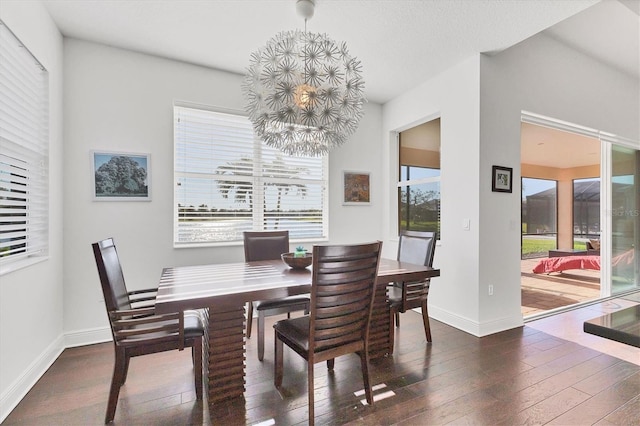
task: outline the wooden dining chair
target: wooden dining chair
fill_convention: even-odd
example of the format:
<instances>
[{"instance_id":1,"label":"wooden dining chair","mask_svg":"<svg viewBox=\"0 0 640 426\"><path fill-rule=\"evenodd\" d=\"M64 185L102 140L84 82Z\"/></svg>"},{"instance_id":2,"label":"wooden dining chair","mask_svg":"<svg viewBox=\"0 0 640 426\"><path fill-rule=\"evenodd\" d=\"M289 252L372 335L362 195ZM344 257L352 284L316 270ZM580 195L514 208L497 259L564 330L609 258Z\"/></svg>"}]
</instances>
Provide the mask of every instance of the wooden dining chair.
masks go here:
<instances>
[{"instance_id":1,"label":"wooden dining chair","mask_svg":"<svg viewBox=\"0 0 640 426\"><path fill-rule=\"evenodd\" d=\"M286 298L264 301L249 302L247 312L247 338L251 337L253 310L253 305L255 302L258 315L257 323L258 329L258 358L261 362L264 357L265 323L265 317L286 313L288 318L290 318L290 312L303 311L307 314L309 313L309 297L299 296L286 297ZM244 239L245 262L267 260L276 260L281 259L281 254L289 252L289 233L286 229L282 231L245 231L243 235Z\"/></svg>"},{"instance_id":2,"label":"wooden dining chair","mask_svg":"<svg viewBox=\"0 0 640 426\"><path fill-rule=\"evenodd\" d=\"M400 324L399 314L411 309L422 308L423 325L427 342L432 342L428 313L427 302L430 284L430 278L421 281L392 283L388 288L388 301L390 308L390 342L394 342L394 322L397 328ZM436 232L408 231L403 231L400 236L397 256L397 260L410 263L423 265L431 267L433 262L436 242Z\"/></svg>"},{"instance_id":3,"label":"wooden dining chair","mask_svg":"<svg viewBox=\"0 0 640 426\"><path fill-rule=\"evenodd\" d=\"M283 349L285 344L307 361L308 381L309 425L314 424L314 364L326 360L329 371L333 369L335 357L356 352L360 357L366 399L370 406L374 404L369 374L369 327L375 291L374 291L381 251L381 242L365 244L334 246L314 246L310 315L296 318L278 321L274 326L275 332L275 367L274 382L277 389L281 389L283 378Z\"/></svg>"},{"instance_id":4,"label":"wooden dining chair","mask_svg":"<svg viewBox=\"0 0 640 426\"><path fill-rule=\"evenodd\" d=\"M115 352L115 361L106 414L105 423L110 423L114 419L120 388L126 381L130 358L170 350L182 350L186 347L192 347L192 359L194 367L195 387L197 399L202 399L202 339L204 331L202 320L198 311L187 311L155 316L154 307L156 289L128 291L125 284L124 276L113 239L109 238L92 244L113 339Z\"/></svg>"}]
</instances>

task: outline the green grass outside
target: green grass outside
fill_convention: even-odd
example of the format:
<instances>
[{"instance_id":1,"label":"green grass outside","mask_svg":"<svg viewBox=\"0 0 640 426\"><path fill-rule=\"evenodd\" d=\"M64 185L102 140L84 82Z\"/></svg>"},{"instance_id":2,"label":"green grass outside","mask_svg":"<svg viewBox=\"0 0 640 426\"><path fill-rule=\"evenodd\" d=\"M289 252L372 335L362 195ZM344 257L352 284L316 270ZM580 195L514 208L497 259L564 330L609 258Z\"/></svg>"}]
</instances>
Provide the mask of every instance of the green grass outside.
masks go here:
<instances>
[{"instance_id":1,"label":"green grass outside","mask_svg":"<svg viewBox=\"0 0 640 426\"><path fill-rule=\"evenodd\" d=\"M549 239L537 239L527 238L522 240L522 255L525 256L533 254L541 253L545 253L556 248L556 244L555 240ZM577 241L574 244L574 249L586 250L586 243Z\"/></svg>"}]
</instances>

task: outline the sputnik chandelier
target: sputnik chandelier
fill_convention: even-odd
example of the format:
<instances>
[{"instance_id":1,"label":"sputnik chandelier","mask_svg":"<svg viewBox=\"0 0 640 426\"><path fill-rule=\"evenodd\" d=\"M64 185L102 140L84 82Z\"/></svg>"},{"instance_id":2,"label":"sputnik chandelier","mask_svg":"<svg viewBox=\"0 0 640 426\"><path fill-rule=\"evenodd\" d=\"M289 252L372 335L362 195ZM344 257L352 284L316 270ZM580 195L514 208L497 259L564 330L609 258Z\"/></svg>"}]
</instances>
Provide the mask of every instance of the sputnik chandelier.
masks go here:
<instances>
[{"instance_id":1,"label":"sputnik chandelier","mask_svg":"<svg viewBox=\"0 0 640 426\"><path fill-rule=\"evenodd\" d=\"M355 131L363 114L364 94L364 82L361 76L361 63L349 54L345 42L338 45L325 34L306 32L306 23L313 15L315 5L313 0L297 0L296 9L305 20L305 31L296 30L281 32L269 40L267 44L252 54L249 67L242 86L246 99L246 108L255 133L268 145L276 148L289 155L300 156L324 156L333 148L344 144Z\"/></svg>"}]
</instances>

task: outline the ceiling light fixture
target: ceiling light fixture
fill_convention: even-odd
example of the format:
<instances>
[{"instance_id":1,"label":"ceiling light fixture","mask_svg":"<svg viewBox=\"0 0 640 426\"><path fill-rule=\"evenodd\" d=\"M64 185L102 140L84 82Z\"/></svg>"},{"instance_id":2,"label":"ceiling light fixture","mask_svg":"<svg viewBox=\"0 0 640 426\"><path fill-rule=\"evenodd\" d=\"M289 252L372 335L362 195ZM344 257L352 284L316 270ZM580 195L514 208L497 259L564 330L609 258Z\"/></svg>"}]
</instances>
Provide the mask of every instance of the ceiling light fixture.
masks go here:
<instances>
[{"instance_id":1,"label":"ceiling light fixture","mask_svg":"<svg viewBox=\"0 0 640 426\"><path fill-rule=\"evenodd\" d=\"M361 76L361 63L349 54L345 43L337 44L325 34L309 33L306 29L307 20L313 16L315 4L313 0L296 0L297 13L305 19L305 30L282 31L269 40L267 44L252 54L249 67L242 86L246 99L246 108L255 132L265 143L290 155L305 156L324 156L333 148L344 144L355 131L363 114L364 94L364 82Z\"/></svg>"}]
</instances>

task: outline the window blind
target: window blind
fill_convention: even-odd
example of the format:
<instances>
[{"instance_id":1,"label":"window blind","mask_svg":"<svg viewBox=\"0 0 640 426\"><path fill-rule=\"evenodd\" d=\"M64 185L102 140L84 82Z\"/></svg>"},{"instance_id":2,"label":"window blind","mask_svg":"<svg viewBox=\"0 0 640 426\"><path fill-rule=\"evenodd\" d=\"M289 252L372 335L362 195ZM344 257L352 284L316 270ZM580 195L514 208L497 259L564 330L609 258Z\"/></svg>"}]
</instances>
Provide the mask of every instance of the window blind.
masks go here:
<instances>
[{"instance_id":1,"label":"window blind","mask_svg":"<svg viewBox=\"0 0 640 426\"><path fill-rule=\"evenodd\" d=\"M14 35L4 23L0 22L0 265L35 256L46 256L48 251L48 72Z\"/></svg>"},{"instance_id":2,"label":"window blind","mask_svg":"<svg viewBox=\"0 0 640 426\"><path fill-rule=\"evenodd\" d=\"M291 157L265 145L254 136L250 121L243 115L175 105L174 110L174 154L175 198L174 245L179 246L217 242L243 241L242 231L287 229L292 240L322 239L327 237L326 177L328 166L327 158L307 157Z\"/></svg>"}]
</instances>

